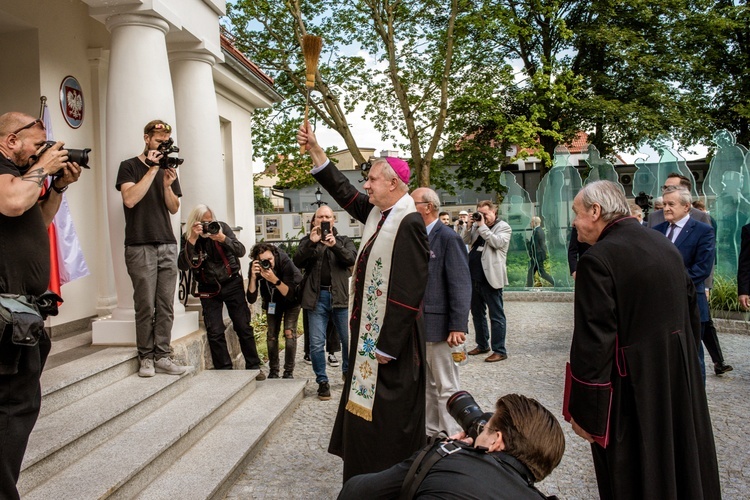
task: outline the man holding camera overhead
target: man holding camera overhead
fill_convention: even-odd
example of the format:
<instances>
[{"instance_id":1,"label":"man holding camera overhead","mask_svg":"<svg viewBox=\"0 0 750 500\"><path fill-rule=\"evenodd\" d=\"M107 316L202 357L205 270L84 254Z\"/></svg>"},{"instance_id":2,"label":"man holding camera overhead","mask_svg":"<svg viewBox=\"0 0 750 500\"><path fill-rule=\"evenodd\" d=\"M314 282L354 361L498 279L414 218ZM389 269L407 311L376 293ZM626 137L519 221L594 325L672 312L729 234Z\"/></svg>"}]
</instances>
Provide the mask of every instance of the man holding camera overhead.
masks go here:
<instances>
[{"instance_id":1,"label":"man holding camera overhead","mask_svg":"<svg viewBox=\"0 0 750 500\"><path fill-rule=\"evenodd\" d=\"M199 204L189 214L181 242L178 266L181 270L193 270L193 278L197 284L197 292L192 294L200 299L210 352L214 369L219 370L232 370L233 364L226 342L223 309L225 304L245 360L245 370L260 370L261 365L252 328L250 324L250 314L244 291L244 282L238 260L245 255L246 248L237 238L227 223L215 220L214 212L204 204ZM265 380L266 375L260 371L255 380Z\"/></svg>"},{"instance_id":2,"label":"man holding camera overhead","mask_svg":"<svg viewBox=\"0 0 750 500\"><path fill-rule=\"evenodd\" d=\"M472 280L471 311L474 323L477 346L467 354L472 355L484 354L492 350L492 354L485 359L486 362L495 362L507 359L507 353L505 345L506 329L506 320L503 304L503 287L508 284L506 261L512 231L508 223L497 218L495 204L489 200L478 202L477 209L468 222L468 230L463 233L463 241L469 245L469 268ZM491 327L491 342L486 316L485 310L489 311Z\"/></svg>"},{"instance_id":3,"label":"man holding camera overhead","mask_svg":"<svg viewBox=\"0 0 750 500\"><path fill-rule=\"evenodd\" d=\"M182 194L175 169L170 167L168 162L160 161L166 154L161 146L169 141L172 129L170 125L160 120L153 120L144 127L144 151L136 157L123 161L120 165L115 187L122 193L126 225L125 232L125 263L133 285L136 328L136 340L140 364L139 377L153 377L155 372L179 375L185 372L186 368L176 364L169 358L172 352L170 344L173 321L173 304L177 278L177 244L171 225L170 214L176 214L180 206L179 198Z\"/></svg>"},{"instance_id":4,"label":"man holding camera overhead","mask_svg":"<svg viewBox=\"0 0 750 500\"><path fill-rule=\"evenodd\" d=\"M50 278L49 242L47 229L60 205L62 194L70 184L77 181L81 172L79 164L68 162L68 153L59 142L38 155L39 151L45 146L46 132L42 121L19 112L11 112L0 115L0 293L37 297L46 291ZM39 339L32 345L18 345L12 341L14 326L0 321L0 432L0 499L19 499L16 485L29 436L35 424L41 404L40 376L51 347L50 340L43 328L38 328ZM58 174L51 183L52 188L45 191L45 180L51 174Z\"/></svg>"}]
</instances>

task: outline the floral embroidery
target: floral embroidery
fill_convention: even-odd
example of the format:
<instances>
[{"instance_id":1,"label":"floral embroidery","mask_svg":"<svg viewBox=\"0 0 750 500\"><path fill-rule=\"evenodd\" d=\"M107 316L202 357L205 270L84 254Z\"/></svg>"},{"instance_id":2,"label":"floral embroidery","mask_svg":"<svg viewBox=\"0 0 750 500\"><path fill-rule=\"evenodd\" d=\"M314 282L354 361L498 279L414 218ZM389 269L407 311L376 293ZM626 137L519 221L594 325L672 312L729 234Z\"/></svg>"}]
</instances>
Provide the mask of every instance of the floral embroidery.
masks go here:
<instances>
[{"instance_id":1,"label":"floral embroidery","mask_svg":"<svg viewBox=\"0 0 750 500\"><path fill-rule=\"evenodd\" d=\"M383 284L382 268L383 268L382 258L378 258L375 262L371 274L370 281L366 291L366 309L364 317L367 322L364 326L364 331L360 338L362 342L362 348L358 351L359 355L364 356L374 361L377 338L380 332L380 325L378 315L377 300L383 293L380 288ZM367 378L370 376L362 374Z\"/></svg>"}]
</instances>

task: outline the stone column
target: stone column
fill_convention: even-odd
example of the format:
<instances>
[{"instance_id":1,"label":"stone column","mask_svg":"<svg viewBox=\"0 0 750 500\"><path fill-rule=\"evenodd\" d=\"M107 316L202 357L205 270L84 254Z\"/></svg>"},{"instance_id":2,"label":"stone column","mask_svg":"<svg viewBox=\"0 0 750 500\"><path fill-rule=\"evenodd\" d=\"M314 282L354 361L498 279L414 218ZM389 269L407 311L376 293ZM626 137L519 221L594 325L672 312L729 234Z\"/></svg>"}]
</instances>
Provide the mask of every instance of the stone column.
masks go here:
<instances>
[{"instance_id":1,"label":"stone column","mask_svg":"<svg viewBox=\"0 0 750 500\"><path fill-rule=\"evenodd\" d=\"M168 24L160 18L136 14L119 14L106 19L106 27L111 33L111 42L107 94L106 123L107 199L110 239L117 297L117 304L110 319L95 322L93 326L93 344L135 344L135 329L132 285L124 262L124 215L121 194L114 188L120 161L139 155L144 146L142 127L151 120L157 118L175 124L174 102L165 36L168 31ZM198 329L197 312L186 313L175 292L175 318L172 334L173 340ZM179 235L179 213L172 218L175 235Z\"/></svg>"},{"instance_id":2,"label":"stone column","mask_svg":"<svg viewBox=\"0 0 750 500\"><path fill-rule=\"evenodd\" d=\"M220 127L217 101L212 72L215 59L212 55L192 50L170 51L169 56L175 100L176 128L179 132L180 157L186 160L180 168L183 194L182 204L183 220L196 204L201 203L208 205L220 220L227 221L228 207L227 193L233 193L227 186L226 174L223 163Z\"/></svg>"}]
</instances>

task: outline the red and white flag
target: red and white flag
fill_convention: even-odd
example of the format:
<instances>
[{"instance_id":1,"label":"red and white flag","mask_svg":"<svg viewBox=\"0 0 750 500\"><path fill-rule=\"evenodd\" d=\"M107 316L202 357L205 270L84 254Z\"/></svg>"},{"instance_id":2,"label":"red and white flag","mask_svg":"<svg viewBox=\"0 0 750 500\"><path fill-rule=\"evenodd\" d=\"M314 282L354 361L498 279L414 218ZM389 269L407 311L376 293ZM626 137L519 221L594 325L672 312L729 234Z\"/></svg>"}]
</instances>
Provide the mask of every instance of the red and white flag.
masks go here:
<instances>
[{"instance_id":1,"label":"red and white flag","mask_svg":"<svg viewBox=\"0 0 750 500\"><path fill-rule=\"evenodd\" d=\"M76 279L89 275L90 272L86 264L84 256L79 243L68 204L64 193L60 205L52 223L48 228L50 243L50 280L49 289L59 295L61 286ZM47 133L47 140L54 140L49 110L45 103L42 117Z\"/></svg>"}]
</instances>

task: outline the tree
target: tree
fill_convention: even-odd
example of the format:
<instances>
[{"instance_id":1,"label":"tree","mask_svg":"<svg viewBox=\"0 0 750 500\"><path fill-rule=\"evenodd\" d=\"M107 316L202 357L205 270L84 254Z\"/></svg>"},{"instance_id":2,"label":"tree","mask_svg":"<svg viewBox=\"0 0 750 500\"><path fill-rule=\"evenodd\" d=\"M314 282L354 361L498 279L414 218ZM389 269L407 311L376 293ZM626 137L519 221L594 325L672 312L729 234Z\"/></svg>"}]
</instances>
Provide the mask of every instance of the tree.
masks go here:
<instances>
[{"instance_id":1,"label":"tree","mask_svg":"<svg viewBox=\"0 0 750 500\"><path fill-rule=\"evenodd\" d=\"M448 96L461 93L461 82L451 78L461 66L467 67L473 56L456 52L465 33L461 25L462 16L474 6L472 0L361 0L329 3L318 0L242 0L227 6L236 45L276 80L276 87L288 98L285 102L255 116L257 151L268 162L277 162L279 172L293 167L294 147L289 135L290 123L300 124L300 113L304 106L304 68L300 47L301 37L310 30L325 36L312 103L312 114L341 135L356 161L365 162L349 130L346 117L360 104L364 105L364 117L371 120L384 139L406 140L400 147L409 153L416 184L430 185L430 165L440 145L447 115ZM378 64L373 68L367 68L363 57L351 54L352 48L364 50Z\"/></svg>"},{"instance_id":2,"label":"tree","mask_svg":"<svg viewBox=\"0 0 750 500\"><path fill-rule=\"evenodd\" d=\"M261 187L256 184L255 183L253 187L254 193L254 211L256 214L265 213L274 213L274 208L273 204L270 199L263 195Z\"/></svg>"}]
</instances>

